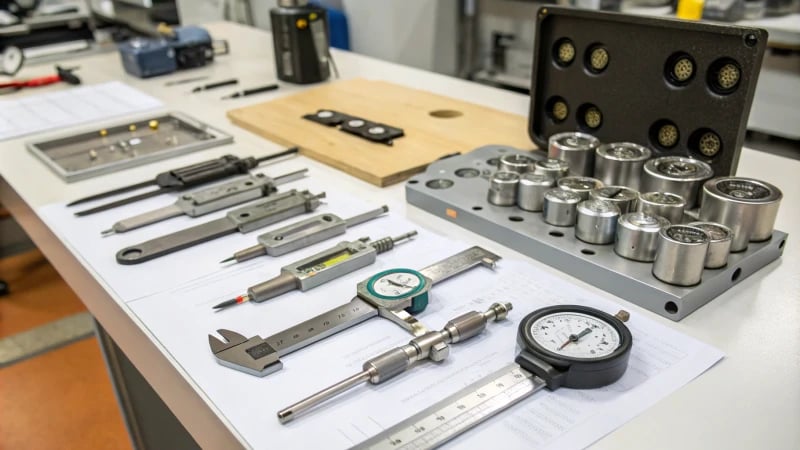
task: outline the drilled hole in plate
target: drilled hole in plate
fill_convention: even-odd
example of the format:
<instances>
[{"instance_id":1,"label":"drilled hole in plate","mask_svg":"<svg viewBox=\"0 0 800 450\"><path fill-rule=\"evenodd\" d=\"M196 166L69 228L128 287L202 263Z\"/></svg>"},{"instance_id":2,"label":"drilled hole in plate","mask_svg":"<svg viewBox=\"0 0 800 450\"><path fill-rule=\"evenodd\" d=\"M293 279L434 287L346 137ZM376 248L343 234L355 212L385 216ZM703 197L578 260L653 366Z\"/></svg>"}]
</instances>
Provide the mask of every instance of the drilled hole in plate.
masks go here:
<instances>
[{"instance_id":1,"label":"drilled hole in plate","mask_svg":"<svg viewBox=\"0 0 800 450\"><path fill-rule=\"evenodd\" d=\"M474 206L473 205L472 210L476 211L480 211L484 208L480 206Z\"/></svg>"},{"instance_id":2,"label":"drilled hole in plate","mask_svg":"<svg viewBox=\"0 0 800 450\"><path fill-rule=\"evenodd\" d=\"M731 281L734 282L735 282L740 278L742 270L740 269L742 268L737 268L733 273L731 277Z\"/></svg>"},{"instance_id":3,"label":"drilled hole in plate","mask_svg":"<svg viewBox=\"0 0 800 450\"><path fill-rule=\"evenodd\" d=\"M548 233L550 236L557 237L563 237L564 235L565 234L559 231L551 231Z\"/></svg>"},{"instance_id":4,"label":"drilled hole in plate","mask_svg":"<svg viewBox=\"0 0 800 450\"><path fill-rule=\"evenodd\" d=\"M436 118L440 118L445 119L459 117L463 115L463 113L459 111L453 110L435 110L430 112L429 111L429 115Z\"/></svg>"},{"instance_id":5,"label":"drilled hole in plate","mask_svg":"<svg viewBox=\"0 0 800 450\"><path fill-rule=\"evenodd\" d=\"M123 259L136 259L142 255L143 251L140 249L128 249L124 251L123 251L121 255Z\"/></svg>"},{"instance_id":6,"label":"drilled hole in plate","mask_svg":"<svg viewBox=\"0 0 800 450\"><path fill-rule=\"evenodd\" d=\"M671 301L670 301L665 304L664 308L667 313L674 314L678 312L678 308L677 304Z\"/></svg>"},{"instance_id":7,"label":"drilled hole in plate","mask_svg":"<svg viewBox=\"0 0 800 450\"><path fill-rule=\"evenodd\" d=\"M241 218L246 218L250 216L250 213L242 213L238 216Z\"/></svg>"},{"instance_id":8,"label":"drilled hole in plate","mask_svg":"<svg viewBox=\"0 0 800 450\"><path fill-rule=\"evenodd\" d=\"M491 166L498 167L499 165L499 158L491 158L487 160L486 163Z\"/></svg>"},{"instance_id":9,"label":"drilled hole in plate","mask_svg":"<svg viewBox=\"0 0 800 450\"><path fill-rule=\"evenodd\" d=\"M455 175L462 178L474 178L479 176L480 175L480 171L476 169L472 168L462 168L455 171Z\"/></svg>"},{"instance_id":10,"label":"drilled hole in plate","mask_svg":"<svg viewBox=\"0 0 800 450\"><path fill-rule=\"evenodd\" d=\"M323 221L330 222L334 219L331 216L327 215L323 216L322 217Z\"/></svg>"},{"instance_id":11,"label":"drilled hole in plate","mask_svg":"<svg viewBox=\"0 0 800 450\"><path fill-rule=\"evenodd\" d=\"M509 219L510 221L515 222L521 222L524 220L523 217L519 216L510 216Z\"/></svg>"},{"instance_id":12,"label":"drilled hole in plate","mask_svg":"<svg viewBox=\"0 0 800 450\"><path fill-rule=\"evenodd\" d=\"M249 181L245 182L245 185L248 186L252 186L253 184L253 182Z\"/></svg>"},{"instance_id":13,"label":"drilled hole in plate","mask_svg":"<svg viewBox=\"0 0 800 450\"><path fill-rule=\"evenodd\" d=\"M420 181L416 180L412 179L413 180L409 180L408 183L411 184L416 184Z\"/></svg>"},{"instance_id":14,"label":"drilled hole in plate","mask_svg":"<svg viewBox=\"0 0 800 450\"><path fill-rule=\"evenodd\" d=\"M453 186L454 182L448 179L434 179L427 182L426 186L431 189L435 189L439 190L443 189L447 189Z\"/></svg>"},{"instance_id":15,"label":"drilled hole in plate","mask_svg":"<svg viewBox=\"0 0 800 450\"><path fill-rule=\"evenodd\" d=\"M784 245L785 247L785 242L787 241L783 240L779 243L778 248L779 249L783 249Z\"/></svg>"},{"instance_id":16,"label":"drilled hole in plate","mask_svg":"<svg viewBox=\"0 0 800 450\"><path fill-rule=\"evenodd\" d=\"M581 252L582 253L586 255L594 255L596 252L594 250L588 249L582 249Z\"/></svg>"}]
</instances>

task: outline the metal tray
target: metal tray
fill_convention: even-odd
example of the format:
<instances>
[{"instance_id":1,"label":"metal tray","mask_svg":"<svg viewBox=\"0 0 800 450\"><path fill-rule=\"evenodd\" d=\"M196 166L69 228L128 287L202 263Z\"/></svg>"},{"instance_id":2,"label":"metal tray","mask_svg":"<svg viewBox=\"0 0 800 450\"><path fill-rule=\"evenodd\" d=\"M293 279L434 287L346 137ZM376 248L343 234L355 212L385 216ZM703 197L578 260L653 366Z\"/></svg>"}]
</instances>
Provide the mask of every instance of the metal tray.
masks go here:
<instances>
[{"instance_id":1,"label":"metal tray","mask_svg":"<svg viewBox=\"0 0 800 450\"><path fill-rule=\"evenodd\" d=\"M182 113L171 112L152 115L141 119L118 122L83 132L63 135L43 141L27 143L28 149L66 182L72 182L180 155L233 142L232 136ZM158 121L158 127L154 129L150 127L150 121Z\"/></svg>"},{"instance_id":2,"label":"metal tray","mask_svg":"<svg viewBox=\"0 0 800 450\"><path fill-rule=\"evenodd\" d=\"M487 202L488 176L496 170L494 166L496 159L505 154L517 153L536 158L544 158L542 152L530 152L496 146L485 146L463 155L449 158L431 164L425 173L415 176L406 183L406 198L408 203L502 244L635 304L675 321L680 320L782 255L787 233L775 230L770 241L749 244L747 251L730 255L728 265L720 269L704 271L701 283L691 287L674 286L660 281L651 275L652 264L627 260L615 254L612 245L595 245L582 242L574 237L574 228L552 226L544 222L540 213L528 212L515 207L498 207Z\"/></svg>"}]
</instances>

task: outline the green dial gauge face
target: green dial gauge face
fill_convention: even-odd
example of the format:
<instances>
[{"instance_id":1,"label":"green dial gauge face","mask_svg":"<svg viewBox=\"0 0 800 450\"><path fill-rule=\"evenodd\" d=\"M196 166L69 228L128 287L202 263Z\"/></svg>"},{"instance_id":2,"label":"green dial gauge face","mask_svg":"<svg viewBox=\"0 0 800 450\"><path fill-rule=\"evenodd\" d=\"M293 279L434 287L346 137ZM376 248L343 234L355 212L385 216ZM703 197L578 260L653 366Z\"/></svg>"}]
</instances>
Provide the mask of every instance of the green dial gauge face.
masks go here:
<instances>
[{"instance_id":1,"label":"green dial gauge face","mask_svg":"<svg viewBox=\"0 0 800 450\"><path fill-rule=\"evenodd\" d=\"M368 281L367 288L370 294L382 299L400 299L412 296L420 292L425 288L426 280L419 272L411 269L393 269L381 272L375 275Z\"/></svg>"},{"instance_id":2,"label":"green dial gauge face","mask_svg":"<svg viewBox=\"0 0 800 450\"><path fill-rule=\"evenodd\" d=\"M546 350L560 356L585 359L601 358L610 355L620 346L621 337L618 331L609 323L595 316L577 312L557 312L540 318L532 323L529 331L534 341Z\"/></svg>"}]
</instances>

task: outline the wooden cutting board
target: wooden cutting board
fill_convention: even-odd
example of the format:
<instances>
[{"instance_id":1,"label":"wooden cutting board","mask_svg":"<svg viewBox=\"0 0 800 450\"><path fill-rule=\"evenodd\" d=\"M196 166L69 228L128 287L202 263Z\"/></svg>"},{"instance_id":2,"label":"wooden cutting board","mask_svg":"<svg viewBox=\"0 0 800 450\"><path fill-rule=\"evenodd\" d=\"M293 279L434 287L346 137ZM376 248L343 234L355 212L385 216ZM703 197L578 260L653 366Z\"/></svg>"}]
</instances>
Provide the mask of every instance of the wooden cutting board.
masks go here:
<instances>
[{"instance_id":1,"label":"wooden cutting board","mask_svg":"<svg viewBox=\"0 0 800 450\"><path fill-rule=\"evenodd\" d=\"M279 144L300 147L302 154L339 169L378 186L387 186L401 181L423 170L427 165L443 156L459 152L463 153L488 144L506 145L524 149L533 147L527 132L527 118L447 97L386 82L361 79L352 79L333 82L276 100L229 111L227 115L233 123ZM404 129L405 136L395 139L392 146L372 142L302 118L304 114L314 113L320 109L330 109Z\"/></svg>"}]
</instances>

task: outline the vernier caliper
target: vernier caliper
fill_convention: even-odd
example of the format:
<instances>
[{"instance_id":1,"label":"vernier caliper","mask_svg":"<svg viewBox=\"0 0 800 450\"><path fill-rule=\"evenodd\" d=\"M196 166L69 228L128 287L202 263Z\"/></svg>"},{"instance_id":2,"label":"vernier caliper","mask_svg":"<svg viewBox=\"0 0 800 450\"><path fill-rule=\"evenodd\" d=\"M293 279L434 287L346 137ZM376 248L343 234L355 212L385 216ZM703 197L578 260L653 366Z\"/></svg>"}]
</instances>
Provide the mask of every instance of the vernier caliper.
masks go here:
<instances>
[{"instance_id":1,"label":"vernier caliper","mask_svg":"<svg viewBox=\"0 0 800 450\"><path fill-rule=\"evenodd\" d=\"M219 310L250 301L259 303L297 289L303 292L335 279L376 262L377 255L391 250L397 242L407 239L417 234L416 230L411 232L395 237L387 237L373 241L366 237L353 241L344 241L332 247L282 268L279 275L268 280L252 286L247 289L247 293L213 306L213 308Z\"/></svg>"},{"instance_id":2,"label":"vernier caliper","mask_svg":"<svg viewBox=\"0 0 800 450\"><path fill-rule=\"evenodd\" d=\"M325 197L325 192L315 195L307 191L293 190L283 193L277 194L257 203L229 211L224 217L122 249L116 253L116 258L118 263L126 265L137 264L236 232L246 233L316 209L321 204L320 199Z\"/></svg>"},{"instance_id":3,"label":"vernier caliper","mask_svg":"<svg viewBox=\"0 0 800 450\"><path fill-rule=\"evenodd\" d=\"M173 204L118 221L110 228L101 232L104 237L116 233L122 233L175 217L185 215L195 218L216 211L271 195L277 191L276 186L302 178L308 170L303 169L273 178L269 177L262 173L254 174L228 182L194 191L183 195Z\"/></svg>"},{"instance_id":4,"label":"vernier caliper","mask_svg":"<svg viewBox=\"0 0 800 450\"><path fill-rule=\"evenodd\" d=\"M480 247L475 246L418 271L404 268L390 269L376 274L358 284L356 297L347 303L306 321L266 338L255 336L248 339L236 332L224 329L217 330L227 343L212 335L208 336L211 350L220 364L257 376L263 376L282 369L282 363L279 358L373 317L378 316L388 319L415 335L420 336L430 331L412 315L423 311L427 306L432 285L479 265L493 268L500 257Z\"/></svg>"}]
</instances>

